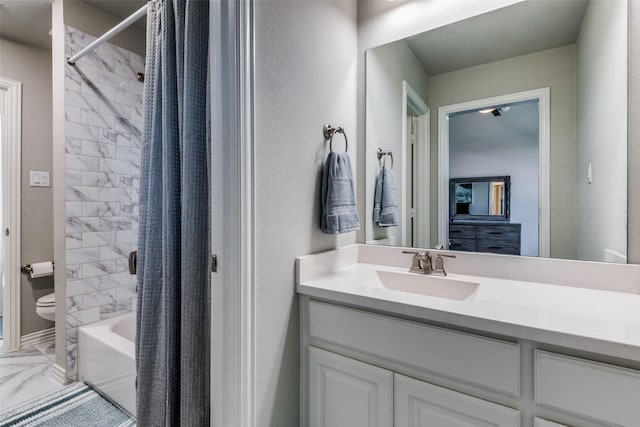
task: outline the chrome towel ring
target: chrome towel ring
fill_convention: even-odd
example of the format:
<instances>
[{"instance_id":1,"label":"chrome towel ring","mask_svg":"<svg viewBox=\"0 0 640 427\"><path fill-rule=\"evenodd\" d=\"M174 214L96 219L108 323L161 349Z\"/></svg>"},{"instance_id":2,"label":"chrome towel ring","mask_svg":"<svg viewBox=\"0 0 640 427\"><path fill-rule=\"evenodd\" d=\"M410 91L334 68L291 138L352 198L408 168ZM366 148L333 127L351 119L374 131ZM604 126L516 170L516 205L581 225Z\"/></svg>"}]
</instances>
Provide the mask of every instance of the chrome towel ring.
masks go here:
<instances>
[{"instance_id":1,"label":"chrome towel ring","mask_svg":"<svg viewBox=\"0 0 640 427\"><path fill-rule=\"evenodd\" d=\"M348 150L348 141L346 133L342 127L335 128L329 124L324 124L323 129L323 134L325 138L330 140L330 151L333 152L332 146L333 136L337 133L341 133L345 140L345 152L349 151Z\"/></svg>"},{"instance_id":2,"label":"chrome towel ring","mask_svg":"<svg viewBox=\"0 0 640 427\"><path fill-rule=\"evenodd\" d=\"M384 151L380 148L378 148L377 153L377 157L379 161L381 167L385 167L386 165L386 156L390 157L391 161L391 169L393 169L393 161L394 163L392 151ZM384 157L382 161L380 160Z\"/></svg>"}]
</instances>

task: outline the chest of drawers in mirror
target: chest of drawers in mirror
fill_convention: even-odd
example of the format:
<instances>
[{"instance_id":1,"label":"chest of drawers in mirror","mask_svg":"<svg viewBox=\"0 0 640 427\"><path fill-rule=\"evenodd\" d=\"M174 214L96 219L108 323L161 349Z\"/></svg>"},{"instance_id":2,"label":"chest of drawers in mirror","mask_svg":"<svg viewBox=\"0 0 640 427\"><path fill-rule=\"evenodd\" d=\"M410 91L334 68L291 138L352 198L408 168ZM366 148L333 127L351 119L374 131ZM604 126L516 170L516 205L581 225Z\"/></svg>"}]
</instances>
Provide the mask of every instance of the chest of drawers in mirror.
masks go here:
<instances>
[{"instance_id":1,"label":"chest of drawers in mirror","mask_svg":"<svg viewBox=\"0 0 640 427\"><path fill-rule=\"evenodd\" d=\"M521 255L521 224L509 223L500 224L496 223L478 222L470 223L451 223L449 226L449 246L451 250L456 250L470 252L475 252L492 253L510 255Z\"/></svg>"}]
</instances>

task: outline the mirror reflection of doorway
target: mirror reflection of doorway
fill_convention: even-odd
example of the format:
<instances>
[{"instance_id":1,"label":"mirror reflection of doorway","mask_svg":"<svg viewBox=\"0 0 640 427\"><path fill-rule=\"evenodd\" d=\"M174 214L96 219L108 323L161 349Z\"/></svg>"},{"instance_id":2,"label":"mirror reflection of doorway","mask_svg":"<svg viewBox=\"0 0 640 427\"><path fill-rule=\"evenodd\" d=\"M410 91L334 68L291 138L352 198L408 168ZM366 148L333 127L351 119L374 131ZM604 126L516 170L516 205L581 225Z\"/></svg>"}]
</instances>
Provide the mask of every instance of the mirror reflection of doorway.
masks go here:
<instances>
[{"instance_id":1,"label":"mirror reflection of doorway","mask_svg":"<svg viewBox=\"0 0 640 427\"><path fill-rule=\"evenodd\" d=\"M456 179L508 176L510 181L510 216L502 217L504 181L492 180L473 182L472 200L469 206L469 213L462 222L473 222L476 228L476 247L485 251L517 255L538 256L538 213L539 207L538 198L539 108L537 99L511 104L506 104L457 113L449 117L449 178ZM498 220L508 222L497 229L493 223ZM450 235L450 240L457 238ZM491 232L486 232L491 226Z\"/></svg>"},{"instance_id":2,"label":"mirror reflection of doorway","mask_svg":"<svg viewBox=\"0 0 640 427\"><path fill-rule=\"evenodd\" d=\"M428 106L405 80L403 86L403 136L404 146L402 152L402 164L406 166L402 176L401 209L403 213L401 224L401 242L402 246L421 247L428 247L430 222L429 215L429 164L430 160L429 147L429 131L430 111Z\"/></svg>"},{"instance_id":3,"label":"mirror reflection of doorway","mask_svg":"<svg viewBox=\"0 0 640 427\"><path fill-rule=\"evenodd\" d=\"M503 209L502 209L504 198L504 183L498 182L492 182L490 188L490 197L489 195L490 203L490 210L489 215L502 215Z\"/></svg>"},{"instance_id":4,"label":"mirror reflection of doorway","mask_svg":"<svg viewBox=\"0 0 640 427\"><path fill-rule=\"evenodd\" d=\"M442 194L452 180L462 183L474 181L468 192L475 200L469 200L468 212L462 212L464 206L460 203L445 203L449 210L440 210L442 217L439 227L439 241L451 249L468 250L530 256L548 256L548 170L545 160L548 147L544 123L548 112L544 107L548 90L542 89L444 107L438 113L446 130L439 140L440 149L447 150L440 156L441 172L439 188L442 198L458 197ZM508 184L492 179L500 176L508 178ZM460 236L470 240L459 241ZM500 240L504 234L505 241Z\"/></svg>"}]
</instances>

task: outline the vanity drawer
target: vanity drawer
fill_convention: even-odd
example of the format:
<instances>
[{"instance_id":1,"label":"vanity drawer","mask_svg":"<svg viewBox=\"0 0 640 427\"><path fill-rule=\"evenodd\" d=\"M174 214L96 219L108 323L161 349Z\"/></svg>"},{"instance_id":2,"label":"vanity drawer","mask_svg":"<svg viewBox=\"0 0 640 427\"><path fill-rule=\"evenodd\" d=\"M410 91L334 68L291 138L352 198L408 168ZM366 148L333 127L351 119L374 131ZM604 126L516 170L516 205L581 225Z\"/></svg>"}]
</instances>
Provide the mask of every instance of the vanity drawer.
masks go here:
<instances>
[{"instance_id":1,"label":"vanity drawer","mask_svg":"<svg viewBox=\"0 0 640 427\"><path fill-rule=\"evenodd\" d=\"M518 344L435 327L315 301L309 303L309 331L312 340L319 340L313 345L319 345L324 342L382 358L394 363L425 371L513 396L520 396L520 349Z\"/></svg>"},{"instance_id":2,"label":"vanity drawer","mask_svg":"<svg viewBox=\"0 0 640 427\"><path fill-rule=\"evenodd\" d=\"M640 426L640 372L612 365L536 350L535 354L535 403L552 408L587 417L599 421L619 426L634 427Z\"/></svg>"},{"instance_id":3,"label":"vanity drawer","mask_svg":"<svg viewBox=\"0 0 640 427\"><path fill-rule=\"evenodd\" d=\"M490 240L498 240L504 242L511 242L518 243L520 240L520 224L511 224L509 225L504 225L488 226L478 227L477 234L477 239Z\"/></svg>"},{"instance_id":4,"label":"vanity drawer","mask_svg":"<svg viewBox=\"0 0 640 427\"><path fill-rule=\"evenodd\" d=\"M496 241L479 241L477 245L477 252L485 252L498 254L515 255L520 255L520 246L512 244L506 242Z\"/></svg>"},{"instance_id":5,"label":"vanity drawer","mask_svg":"<svg viewBox=\"0 0 640 427\"><path fill-rule=\"evenodd\" d=\"M451 224L449 227L449 238L472 239L476 239L476 226L472 225L459 225Z\"/></svg>"},{"instance_id":6,"label":"vanity drawer","mask_svg":"<svg viewBox=\"0 0 640 427\"><path fill-rule=\"evenodd\" d=\"M475 239L450 238L450 244L449 249L454 250L472 252L476 252L476 243Z\"/></svg>"}]
</instances>

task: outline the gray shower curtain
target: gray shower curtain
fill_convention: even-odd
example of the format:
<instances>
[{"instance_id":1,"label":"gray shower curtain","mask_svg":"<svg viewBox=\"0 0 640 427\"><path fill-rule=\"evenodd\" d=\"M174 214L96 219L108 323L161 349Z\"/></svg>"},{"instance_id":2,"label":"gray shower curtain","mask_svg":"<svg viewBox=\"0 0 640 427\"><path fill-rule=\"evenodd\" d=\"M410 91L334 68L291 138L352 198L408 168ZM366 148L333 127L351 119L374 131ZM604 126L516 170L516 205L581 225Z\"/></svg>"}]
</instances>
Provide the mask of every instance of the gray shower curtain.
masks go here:
<instances>
[{"instance_id":1,"label":"gray shower curtain","mask_svg":"<svg viewBox=\"0 0 640 427\"><path fill-rule=\"evenodd\" d=\"M209 4L207 0L156 0L148 2L144 121L140 191L140 220L138 250L136 361L137 373L137 420L139 426L209 426L210 307L209 194L208 150L210 139L208 71Z\"/></svg>"}]
</instances>

